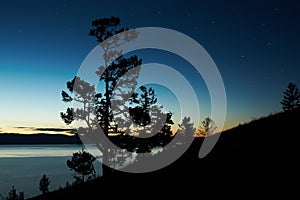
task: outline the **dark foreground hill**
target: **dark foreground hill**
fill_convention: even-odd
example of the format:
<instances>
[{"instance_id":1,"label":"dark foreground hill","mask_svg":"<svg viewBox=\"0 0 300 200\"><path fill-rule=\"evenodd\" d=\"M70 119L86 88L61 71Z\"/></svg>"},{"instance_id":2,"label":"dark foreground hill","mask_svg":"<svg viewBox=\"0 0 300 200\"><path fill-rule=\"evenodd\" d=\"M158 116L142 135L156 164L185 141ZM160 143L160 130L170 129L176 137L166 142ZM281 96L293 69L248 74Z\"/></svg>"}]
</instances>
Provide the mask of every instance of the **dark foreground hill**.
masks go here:
<instances>
[{"instance_id":1,"label":"dark foreground hill","mask_svg":"<svg viewBox=\"0 0 300 200\"><path fill-rule=\"evenodd\" d=\"M69 136L61 134L11 134L4 133L0 134L0 144L48 144L76 144L81 141L79 141L75 136Z\"/></svg>"},{"instance_id":2,"label":"dark foreground hill","mask_svg":"<svg viewBox=\"0 0 300 200\"><path fill-rule=\"evenodd\" d=\"M139 174L131 174L119 172L113 175L101 177L97 179L84 184L49 193L47 195L31 198L35 200L44 199L92 199L111 198L115 199L120 198L143 199L163 198L180 197L185 199L198 198L224 198L255 199L276 197L287 199L294 195L297 190L294 190L298 184L294 184L299 181L299 143L297 139L299 134L300 110L295 110L290 112L280 113L244 124L230 130L223 132L216 146L205 158L201 159L197 157L199 149L203 141L203 138L197 138L186 153L176 161L164 169L149 173Z\"/></svg>"}]
</instances>

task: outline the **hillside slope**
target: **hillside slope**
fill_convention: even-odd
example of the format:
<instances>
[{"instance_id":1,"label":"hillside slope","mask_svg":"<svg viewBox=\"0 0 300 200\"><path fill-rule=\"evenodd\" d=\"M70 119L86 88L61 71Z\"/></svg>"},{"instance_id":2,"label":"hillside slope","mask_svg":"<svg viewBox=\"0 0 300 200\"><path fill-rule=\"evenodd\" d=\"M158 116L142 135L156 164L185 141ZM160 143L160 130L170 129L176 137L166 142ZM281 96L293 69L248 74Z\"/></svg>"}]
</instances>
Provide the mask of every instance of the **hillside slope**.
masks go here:
<instances>
[{"instance_id":1,"label":"hillside slope","mask_svg":"<svg viewBox=\"0 0 300 200\"><path fill-rule=\"evenodd\" d=\"M224 132L222 134L217 144L211 153L201 160L197 157L203 138L196 138L190 148L185 154L172 164L165 168L154 172L141 174L130 174L119 172L113 175L99 178L90 182L67 189L52 192L46 195L33 198L34 200L43 199L65 199L69 198L80 199L96 199L109 196L113 198L128 198L139 199L146 196L149 198L158 198L167 197L170 195L180 195L190 199L196 192L200 196L204 196L208 195L212 198L220 195L224 197L237 198L250 198L267 197L283 195L286 199L295 192L293 181L299 180L299 165L297 160L299 157L299 147L297 134L299 134L298 125L300 121L300 109L295 111L280 113L253 121ZM141 191L143 196L140 196L136 191Z\"/></svg>"}]
</instances>

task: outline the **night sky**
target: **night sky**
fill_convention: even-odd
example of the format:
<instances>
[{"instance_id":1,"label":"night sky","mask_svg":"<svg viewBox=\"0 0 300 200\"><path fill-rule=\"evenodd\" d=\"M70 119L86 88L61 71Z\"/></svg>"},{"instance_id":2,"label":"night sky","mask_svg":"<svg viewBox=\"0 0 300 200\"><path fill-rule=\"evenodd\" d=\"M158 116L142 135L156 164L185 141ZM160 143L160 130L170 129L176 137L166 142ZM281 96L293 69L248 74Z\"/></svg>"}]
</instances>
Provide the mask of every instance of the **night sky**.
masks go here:
<instances>
[{"instance_id":1,"label":"night sky","mask_svg":"<svg viewBox=\"0 0 300 200\"><path fill-rule=\"evenodd\" d=\"M61 100L60 93L65 87L65 83L75 76L82 62L87 55L97 44L96 40L88 36L92 20L96 18L115 16L120 17L122 25L132 28L145 27L163 27L176 30L190 36L205 48L216 64L222 76L225 86L227 97L227 113L225 129L281 110L282 93L290 81L295 82L300 88L300 53L299 49L300 39L300 5L299 1L203 1L118 1L97 1L1 1L0 6L0 87L1 91L0 120L0 131L5 132L5 127L25 126L44 127L65 127L58 113L65 110L66 106ZM172 65L176 68L180 68L183 61L176 62L166 55L156 61ZM150 56L145 53L144 61L154 62L159 56Z\"/></svg>"}]
</instances>

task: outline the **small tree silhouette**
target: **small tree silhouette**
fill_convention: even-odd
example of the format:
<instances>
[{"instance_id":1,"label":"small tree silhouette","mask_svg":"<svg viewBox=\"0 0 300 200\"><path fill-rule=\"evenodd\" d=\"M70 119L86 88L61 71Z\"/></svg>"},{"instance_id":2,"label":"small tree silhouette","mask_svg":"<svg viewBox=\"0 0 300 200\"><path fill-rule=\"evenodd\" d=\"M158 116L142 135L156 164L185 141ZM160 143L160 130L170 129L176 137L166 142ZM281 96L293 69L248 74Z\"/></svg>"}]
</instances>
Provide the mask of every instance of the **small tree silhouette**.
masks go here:
<instances>
[{"instance_id":1,"label":"small tree silhouette","mask_svg":"<svg viewBox=\"0 0 300 200\"><path fill-rule=\"evenodd\" d=\"M184 117L181 124L178 124L179 127L177 132L176 134L179 139L182 143L184 143L186 142L186 138L193 137L194 137L194 136L196 129L194 128L194 124L191 119L190 117Z\"/></svg>"},{"instance_id":2,"label":"small tree silhouette","mask_svg":"<svg viewBox=\"0 0 300 200\"><path fill-rule=\"evenodd\" d=\"M215 130L218 127L214 124L216 123L209 117L206 117L201 123L202 126L198 127L198 129L196 135L196 136L200 137L204 137L212 135Z\"/></svg>"},{"instance_id":3,"label":"small tree silhouette","mask_svg":"<svg viewBox=\"0 0 300 200\"><path fill-rule=\"evenodd\" d=\"M285 111L292 110L300 107L300 92L295 83L290 82L288 85L287 89L283 93L283 98L281 102L282 108Z\"/></svg>"},{"instance_id":4,"label":"small tree silhouette","mask_svg":"<svg viewBox=\"0 0 300 200\"><path fill-rule=\"evenodd\" d=\"M13 185L11 190L8 194L7 200L24 200L24 194L23 192L19 192L19 195L18 195L16 190L14 186Z\"/></svg>"},{"instance_id":5,"label":"small tree silhouette","mask_svg":"<svg viewBox=\"0 0 300 200\"><path fill-rule=\"evenodd\" d=\"M45 173L40 180L39 185L40 192L41 190L43 194L47 193L49 190L50 181L48 177L46 175Z\"/></svg>"},{"instance_id":6,"label":"small tree silhouette","mask_svg":"<svg viewBox=\"0 0 300 200\"><path fill-rule=\"evenodd\" d=\"M81 177L79 176L74 176L74 179L75 177L77 183L86 181L85 180L85 176L90 175L91 175L95 178L96 174L93 163L96 159L93 155L85 151L74 152L71 160L67 160L67 166L72 170L81 175Z\"/></svg>"}]
</instances>

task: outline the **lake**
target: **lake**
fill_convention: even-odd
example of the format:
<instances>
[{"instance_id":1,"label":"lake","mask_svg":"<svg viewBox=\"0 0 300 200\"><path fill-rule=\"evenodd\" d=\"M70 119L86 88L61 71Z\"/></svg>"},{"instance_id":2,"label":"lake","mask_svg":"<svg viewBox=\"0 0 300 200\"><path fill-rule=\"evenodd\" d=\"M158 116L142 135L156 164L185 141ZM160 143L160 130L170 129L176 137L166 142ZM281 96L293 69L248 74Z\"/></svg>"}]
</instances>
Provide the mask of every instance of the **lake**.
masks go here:
<instances>
[{"instance_id":1,"label":"lake","mask_svg":"<svg viewBox=\"0 0 300 200\"><path fill-rule=\"evenodd\" d=\"M49 177L51 182L49 187L50 191L55 190L66 185L66 182L72 183L74 180L73 175L75 174L66 166L66 161L71 158L73 153L81 150L81 146L77 145L0 145L0 199L7 196L12 186L16 186L17 192L24 192L26 198L40 194L39 185L40 179L44 173ZM101 163L97 160L95 163L95 168L98 176L101 176Z\"/></svg>"}]
</instances>

